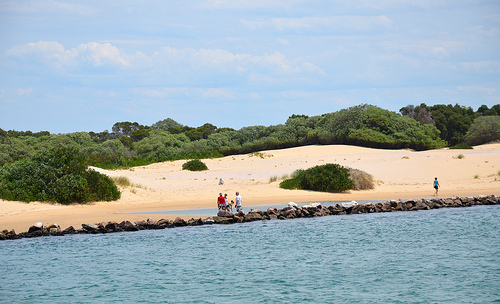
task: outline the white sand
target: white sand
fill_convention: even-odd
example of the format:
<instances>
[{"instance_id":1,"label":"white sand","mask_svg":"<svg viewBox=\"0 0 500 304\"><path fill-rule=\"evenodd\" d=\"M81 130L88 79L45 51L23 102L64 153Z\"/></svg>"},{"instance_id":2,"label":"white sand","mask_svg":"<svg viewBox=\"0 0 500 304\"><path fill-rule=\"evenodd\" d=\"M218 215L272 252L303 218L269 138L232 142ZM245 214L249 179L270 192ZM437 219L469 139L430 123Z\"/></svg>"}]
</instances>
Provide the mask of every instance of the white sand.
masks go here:
<instances>
[{"instance_id":1,"label":"white sand","mask_svg":"<svg viewBox=\"0 0 500 304\"><path fill-rule=\"evenodd\" d=\"M114 202L99 202L94 204L65 206L56 204L33 202L29 204L18 202L0 201L0 229L14 229L18 232L27 231L30 225L39 221L45 224L58 223L63 229L71 225L79 229L82 223L147 219L174 218L178 215L134 215L122 213L195 208L213 208L216 213L216 199L219 192L227 193L230 199L234 199L236 190L241 193L244 205L276 205L290 202L316 202L362 200L425 198L433 197L434 192L432 182L437 176L441 186L439 197L487 195L500 195L500 143L478 146L471 150L453 150L443 149L419 152L407 150L383 150L340 145L324 146L311 146L261 152L265 157L245 155L228 156L223 158L202 160L208 165L209 171L195 172L182 170L182 165L185 161L166 162L125 170L97 170L112 177L125 176L136 186L123 189L122 198ZM279 180L284 174L289 174L298 169L304 169L327 163L336 163L361 170L373 175L377 185L374 190L354 191L338 194L296 190L284 190L279 188ZM278 176L278 181L269 183L271 176ZM224 185L218 186L219 177L224 179ZM461 153L465 158L459 159ZM194 216L183 216L187 219Z\"/></svg>"}]
</instances>

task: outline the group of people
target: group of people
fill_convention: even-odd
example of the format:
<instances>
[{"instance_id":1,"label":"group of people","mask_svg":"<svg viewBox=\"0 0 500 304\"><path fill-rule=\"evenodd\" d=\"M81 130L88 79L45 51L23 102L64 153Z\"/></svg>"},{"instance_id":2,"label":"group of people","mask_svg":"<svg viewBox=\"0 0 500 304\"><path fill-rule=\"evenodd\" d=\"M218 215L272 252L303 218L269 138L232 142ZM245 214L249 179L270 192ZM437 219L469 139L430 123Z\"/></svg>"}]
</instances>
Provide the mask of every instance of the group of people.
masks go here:
<instances>
[{"instance_id":1,"label":"group of people","mask_svg":"<svg viewBox=\"0 0 500 304\"><path fill-rule=\"evenodd\" d=\"M226 193L223 197L223 193L219 193L219 196L217 200L218 209L221 210L225 210L231 212L233 212L233 204L235 204L236 213L237 212L238 212L242 209L241 204L242 200L240 195L239 192L236 192L236 197L234 201L232 199L229 203L229 201Z\"/></svg>"}]
</instances>

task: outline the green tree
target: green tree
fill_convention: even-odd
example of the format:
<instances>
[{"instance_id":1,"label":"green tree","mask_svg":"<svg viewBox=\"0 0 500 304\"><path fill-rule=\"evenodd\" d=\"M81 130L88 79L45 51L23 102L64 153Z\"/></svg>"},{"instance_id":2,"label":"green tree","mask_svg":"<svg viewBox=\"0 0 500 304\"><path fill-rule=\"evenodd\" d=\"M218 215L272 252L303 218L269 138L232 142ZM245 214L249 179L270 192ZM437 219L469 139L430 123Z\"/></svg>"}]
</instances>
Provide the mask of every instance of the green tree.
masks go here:
<instances>
[{"instance_id":1,"label":"green tree","mask_svg":"<svg viewBox=\"0 0 500 304\"><path fill-rule=\"evenodd\" d=\"M167 130L170 128L182 128L183 126L183 125L170 118L168 118L157 122L152 125L151 126L152 129L162 129Z\"/></svg>"},{"instance_id":2,"label":"green tree","mask_svg":"<svg viewBox=\"0 0 500 304\"><path fill-rule=\"evenodd\" d=\"M474 122L470 128L465 136L466 143L470 145L478 145L500 140L500 116L480 116L474 120Z\"/></svg>"}]
</instances>

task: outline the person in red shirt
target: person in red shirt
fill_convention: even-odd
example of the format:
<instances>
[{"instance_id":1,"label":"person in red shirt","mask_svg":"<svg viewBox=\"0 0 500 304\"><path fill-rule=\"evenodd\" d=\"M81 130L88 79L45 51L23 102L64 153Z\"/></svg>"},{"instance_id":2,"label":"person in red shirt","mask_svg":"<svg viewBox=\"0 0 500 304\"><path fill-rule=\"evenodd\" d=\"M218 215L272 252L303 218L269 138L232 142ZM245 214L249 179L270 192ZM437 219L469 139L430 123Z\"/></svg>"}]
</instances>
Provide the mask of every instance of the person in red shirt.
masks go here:
<instances>
[{"instance_id":1,"label":"person in red shirt","mask_svg":"<svg viewBox=\"0 0 500 304\"><path fill-rule=\"evenodd\" d=\"M217 200L218 208L218 209L222 210L226 210L226 204L225 199L222 193L219 193L219 196Z\"/></svg>"}]
</instances>

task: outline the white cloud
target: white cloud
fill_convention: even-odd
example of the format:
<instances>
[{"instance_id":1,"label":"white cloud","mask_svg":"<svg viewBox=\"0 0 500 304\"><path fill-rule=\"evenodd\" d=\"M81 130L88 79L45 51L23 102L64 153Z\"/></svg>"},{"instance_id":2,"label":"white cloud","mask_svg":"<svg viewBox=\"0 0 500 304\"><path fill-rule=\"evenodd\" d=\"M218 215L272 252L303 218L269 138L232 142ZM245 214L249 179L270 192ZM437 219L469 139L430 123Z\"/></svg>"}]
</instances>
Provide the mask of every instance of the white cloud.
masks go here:
<instances>
[{"instance_id":1,"label":"white cloud","mask_svg":"<svg viewBox=\"0 0 500 304\"><path fill-rule=\"evenodd\" d=\"M33 92L33 88L29 87L31 88L20 88L16 90L16 93L20 96L24 96L29 95Z\"/></svg>"},{"instance_id":2,"label":"white cloud","mask_svg":"<svg viewBox=\"0 0 500 304\"><path fill-rule=\"evenodd\" d=\"M29 60L35 58L41 60L43 64L60 69L90 64L95 67L106 65L122 66L126 67L130 65L128 55L120 52L117 47L113 46L109 43L103 43L91 42L86 44L82 44L75 48L66 50L63 45L55 41L40 41L38 42L15 46L7 51L7 56L18 57ZM138 53L138 56L142 54Z\"/></svg>"},{"instance_id":3,"label":"white cloud","mask_svg":"<svg viewBox=\"0 0 500 304\"><path fill-rule=\"evenodd\" d=\"M97 66L101 66L107 64L117 65L126 67L130 65L127 59L126 60L127 55L121 54L117 47L113 46L109 43L104 43L90 42L92 43L82 44L76 48L77 56L81 57L84 61L92 63L92 65Z\"/></svg>"},{"instance_id":4,"label":"white cloud","mask_svg":"<svg viewBox=\"0 0 500 304\"><path fill-rule=\"evenodd\" d=\"M202 91L202 96L205 98L218 98L233 99L233 92L229 90L220 88L210 88Z\"/></svg>"},{"instance_id":5,"label":"white cloud","mask_svg":"<svg viewBox=\"0 0 500 304\"><path fill-rule=\"evenodd\" d=\"M40 41L17 46L7 51L7 55L29 61L38 60L44 64L58 69L71 68L76 68L89 65L95 67L107 66L112 67L154 70L169 74L190 73L201 70L212 71L228 74L247 74L257 70L263 73L289 74L308 73L323 74L324 70L309 62L290 62L283 53L277 52L262 55L240 54L221 49L206 49L202 48L198 50L191 48L180 49L169 47L163 47L150 57L140 52L130 55L126 53L109 43L90 42L68 50L60 42L50 41Z\"/></svg>"}]
</instances>

